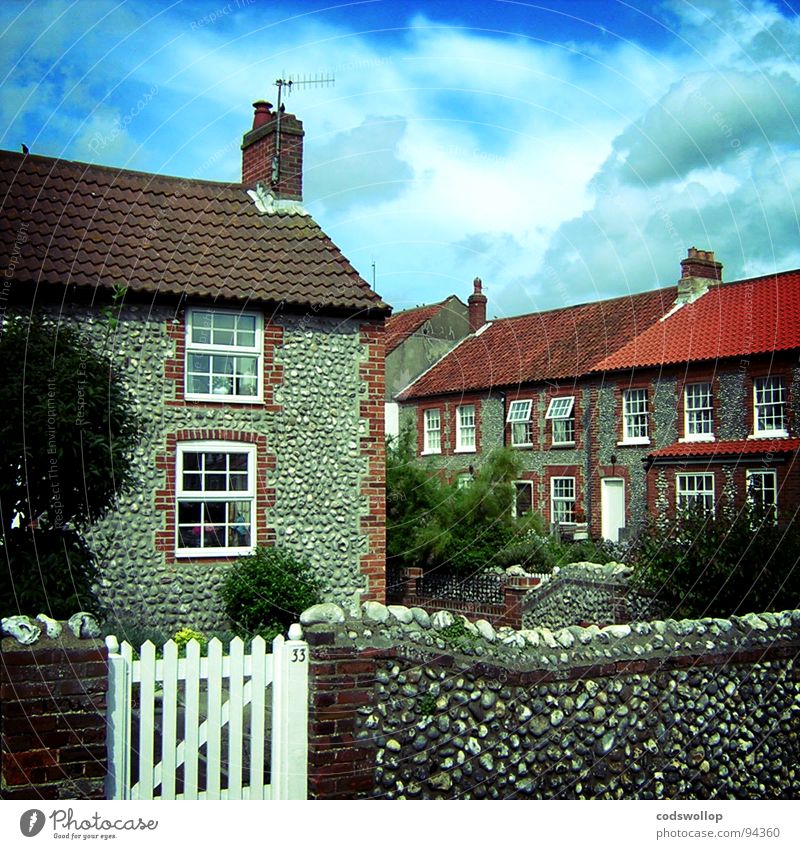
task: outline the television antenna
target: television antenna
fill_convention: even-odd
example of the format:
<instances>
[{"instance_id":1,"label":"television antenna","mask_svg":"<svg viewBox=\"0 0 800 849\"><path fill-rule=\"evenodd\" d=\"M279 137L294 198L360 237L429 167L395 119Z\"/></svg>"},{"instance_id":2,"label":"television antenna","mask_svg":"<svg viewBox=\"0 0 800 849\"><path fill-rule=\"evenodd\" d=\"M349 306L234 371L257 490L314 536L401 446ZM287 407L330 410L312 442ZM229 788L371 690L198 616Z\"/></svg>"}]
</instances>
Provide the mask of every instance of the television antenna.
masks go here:
<instances>
[{"instance_id":1,"label":"television antenna","mask_svg":"<svg viewBox=\"0 0 800 849\"><path fill-rule=\"evenodd\" d=\"M281 129L282 114L285 108L283 102L284 90L287 97L295 87L306 88L316 88L327 87L335 85L335 75L318 74L317 75L285 76L277 79L274 84L277 88L276 145L272 165L272 185L277 187L280 179Z\"/></svg>"}]
</instances>

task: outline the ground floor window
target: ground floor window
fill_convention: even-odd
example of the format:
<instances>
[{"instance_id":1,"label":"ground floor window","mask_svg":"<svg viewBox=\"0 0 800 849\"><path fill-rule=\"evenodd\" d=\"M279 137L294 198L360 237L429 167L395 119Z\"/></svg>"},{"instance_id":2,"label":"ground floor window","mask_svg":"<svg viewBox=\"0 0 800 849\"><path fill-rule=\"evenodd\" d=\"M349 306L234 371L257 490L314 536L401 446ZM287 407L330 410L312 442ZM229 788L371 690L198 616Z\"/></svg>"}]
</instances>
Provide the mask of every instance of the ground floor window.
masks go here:
<instances>
[{"instance_id":1,"label":"ground floor window","mask_svg":"<svg viewBox=\"0 0 800 849\"><path fill-rule=\"evenodd\" d=\"M239 555L249 553L255 548L254 532L256 460L255 446L241 443L215 442L186 442L178 445L176 463L177 536L176 551L177 555Z\"/></svg>"},{"instance_id":2,"label":"ground floor window","mask_svg":"<svg viewBox=\"0 0 800 849\"><path fill-rule=\"evenodd\" d=\"M769 469L746 470L747 492L748 500L755 505L760 506L767 510L777 510L777 471Z\"/></svg>"},{"instance_id":3,"label":"ground floor window","mask_svg":"<svg viewBox=\"0 0 800 849\"><path fill-rule=\"evenodd\" d=\"M575 512L576 490L574 477L553 477L551 481L551 522L556 523L575 523Z\"/></svg>"},{"instance_id":4,"label":"ground floor window","mask_svg":"<svg viewBox=\"0 0 800 849\"><path fill-rule=\"evenodd\" d=\"M710 472L700 474L678 474L676 482L677 506L679 510L691 509L699 505L705 510L712 511L714 507L714 476Z\"/></svg>"},{"instance_id":5,"label":"ground floor window","mask_svg":"<svg viewBox=\"0 0 800 849\"><path fill-rule=\"evenodd\" d=\"M532 481L514 481L515 493L515 497L513 507L513 515L518 518L532 511L533 507L533 485Z\"/></svg>"}]
</instances>

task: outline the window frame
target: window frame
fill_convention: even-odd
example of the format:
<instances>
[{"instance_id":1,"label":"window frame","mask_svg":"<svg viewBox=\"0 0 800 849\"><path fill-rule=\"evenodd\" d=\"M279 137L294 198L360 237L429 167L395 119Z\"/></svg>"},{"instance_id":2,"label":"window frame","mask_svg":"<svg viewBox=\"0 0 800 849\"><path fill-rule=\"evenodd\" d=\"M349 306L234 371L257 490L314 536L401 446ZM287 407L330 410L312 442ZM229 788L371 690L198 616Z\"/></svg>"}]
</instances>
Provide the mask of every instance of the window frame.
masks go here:
<instances>
[{"instance_id":1,"label":"window frame","mask_svg":"<svg viewBox=\"0 0 800 849\"><path fill-rule=\"evenodd\" d=\"M746 494L746 498L749 503L754 505L758 504L754 498L751 483L752 478L769 476L773 480L772 489L774 496L773 504L768 505L764 505L762 500L760 504L773 511L775 519L777 520L778 503L778 478L776 469L770 469L761 468L757 469L745 469ZM765 491L762 485L761 492Z\"/></svg>"},{"instance_id":2,"label":"window frame","mask_svg":"<svg viewBox=\"0 0 800 849\"><path fill-rule=\"evenodd\" d=\"M263 356L264 325L263 314L257 311L247 311L199 307L186 308L185 319L184 391L184 399L188 401L235 404L263 402ZM256 360L256 370L257 392L253 395L231 394L222 394L211 391L207 393L189 391L190 371L190 359L191 355L208 356L230 356ZM217 343L198 343L192 341L192 333L196 316L204 312L212 316L212 331L214 315L231 315L239 318L250 317L255 319L254 345L250 346L232 345L224 345ZM210 372L209 389L212 390L213 372Z\"/></svg>"},{"instance_id":3,"label":"window frame","mask_svg":"<svg viewBox=\"0 0 800 849\"><path fill-rule=\"evenodd\" d=\"M216 440L188 440L177 443L175 461L175 558L191 557L216 558L237 557L253 553L257 546L257 447L254 443ZM217 503L250 502L250 545L228 546L200 546L192 547L180 545L180 503ZM247 454L247 488L243 490L193 490L184 488L184 455L189 453L214 454ZM205 522L202 518L200 528L205 528ZM206 475L205 469L199 475ZM231 523L226 522L225 528Z\"/></svg>"},{"instance_id":4,"label":"window frame","mask_svg":"<svg viewBox=\"0 0 800 849\"><path fill-rule=\"evenodd\" d=\"M533 443L532 434L532 425L531 418L533 399L524 399L510 402L506 419L506 423L510 425L510 443L512 447L531 447ZM517 441L517 428L522 428L525 435L525 441ZM516 409L520 409L524 411L524 415L515 415Z\"/></svg>"},{"instance_id":5,"label":"window frame","mask_svg":"<svg viewBox=\"0 0 800 849\"><path fill-rule=\"evenodd\" d=\"M474 475L469 472L461 472L456 477L456 486L457 490L460 490L468 488L474 483Z\"/></svg>"},{"instance_id":6,"label":"window frame","mask_svg":"<svg viewBox=\"0 0 800 849\"><path fill-rule=\"evenodd\" d=\"M551 445L555 447L566 446L571 447L576 444L575 405L575 395L571 396L556 396L550 399L545 419L551 421ZM572 439L556 438L556 422L563 423L565 434L569 434L569 421L572 421L571 433Z\"/></svg>"},{"instance_id":7,"label":"window frame","mask_svg":"<svg viewBox=\"0 0 800 849\"><path fill-rule=\"evenodd\" d=\"M477 405L473 403L456 406L455 416L456 434L455 453L477 453ZM462 421L462 412L472 409L472 425L464 425ZM464 444L464 430L472 432L472 444Z\"/></svg>"},{"instance_id":8,"label":"window frame","mask_svg":"<svg viewBox=\"0 0 800 849\"><path fill-rule=\"evenodd\" d=\"M619 444L624 445L645 445L650 443L649 410L649 393L647 387L631 387L622 391L622 439ZM644 411L630 412L628 405L633 393L643 393L644 399ZM629 423L636 417L643 417L645 435L633 436L629 435Z\"/></svg>"},{"instance_id":9,"label":"window frame","mask_svg":"<svg viewBox=\"0 0 800 849\"><path fill-rule=\"evenodd\" d=\"M767 375L760 377L754 377L753 382L753 437L758 438L778 438L788 436L787 417L787 394L786 381L782 375ZM759 429L759 407L780 407L782 428ZM758 403L759 383L766 384L774 381L779 387L781 400L777 403L773 401Z\"/></svg>"},{"instance_id":10,"label":"window frame","mask_svg":"<svg viewBox=\"0 0 800 849\"><path fill-rule=\"evenodd\" d=\"M576 524L577 496L577 482L575 476L554 476L550 478L550 512L552 524L566 525ZM556 496L556 482L571 481L572 496ZM557 512L556 507L557 502L560 504L571 504L571 514L572 518L562 519L556 519Z\"/></svg>"},{"instance_id":11,"label":"window frame","mask_svg":"<svg viewBox=\"0 0 800 849\"><path fill-rule=\"evenodd\" d=\"M678 472L675 479L675 498L676 510L680 512L688 509L692 509L700 498L704 499L703 508L705 512L713 514L716 502L715 485L716 485L715 476L712 472ZM701 479L699 478L710 479L711 483L710 490L708 487L701 489L697 488L691 489L681 487L681 479ZM710 497L710 503L704 502ZM685 503L680 502L684 499Z\"/></svg>"},{"instance_id":12,"label":"window frame","mask_svg":"<svg viewBox=\"0 0 800 849\"><path fill-rule=\"evenodd\" d=\"M423 449L422 454L427 455L442 454L442 412L440 407L430 407L423 410ZM434 429L429 426L429 415L436 413L437 421L437 427ZM432 433L437 434L438 446L432 447L430 438Z\"/></svg>"},{"instance_id":13,"label":"window frame","mask_svg":"<svg viewBox=\"0 0 800 849\"><path fill-rule=\"evenodd\" d=\"M512 501L512 518L521 518L517 508L518 496L518 488L524 486L529 489L530 497L530 510L527 512L533 512L534 506L534 499L533 480L513 480L514 490L514 497ZM522 516L527 515L527 513L523 513Z\"/></svg>"},{"instance_id":14,"label":"window frame","mask_svg":"<svg viewBox=\"0 0 800 849\"><path fill-rule=\"evenodd\" d=\"M713 387L711 381L697 381L684 385L683 399L684 411L684 442L690 442L715 441L714 424ZM696 407L690 407L689 402L690 395L688 391L698 387L708 387L707 398L708 406ZM692 414L703 413L710 413L708 419L710 426L710 431L698 432L694 433L690 432L690 424L692 420Z\"/></svg>"}]
</instances>

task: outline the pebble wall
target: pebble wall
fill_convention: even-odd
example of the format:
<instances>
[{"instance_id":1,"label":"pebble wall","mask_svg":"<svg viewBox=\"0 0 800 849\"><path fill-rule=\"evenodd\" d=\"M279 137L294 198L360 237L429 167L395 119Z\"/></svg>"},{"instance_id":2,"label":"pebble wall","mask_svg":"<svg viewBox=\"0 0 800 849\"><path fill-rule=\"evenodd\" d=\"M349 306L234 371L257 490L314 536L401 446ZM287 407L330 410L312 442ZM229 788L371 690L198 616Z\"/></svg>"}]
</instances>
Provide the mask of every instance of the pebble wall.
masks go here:
<instances>
[{"instance_id":1,"label":"pebble wall","mask_svg":"<svg viewBox=\"0 0 800 849\"><path fill-rule=\"evenodd\" d=\"M312 647L312 732L328 724L353 730L351 734L312 737L312 750L327 766L311 780L321 799L327 786L336 795L378 798L451 799L566 798L635 799L796 798L800 790L800 611L689 621L668 620L585 628L495 630L487 621L470 624L443 611L430 616L422 610L367 603L361 619L345 619L341 610L315 608L305 612L306 637ZM337 669L351 671L348 690L337 690Z\"/></svg>"},{"instance_id":2,"label":"pebble wall","mask_svg":"<svg viewBox=\"0 0 800 849\"><path fill-rule=\"evenodd\" d=\"M558 628L581 622L596 624L617 624L650 617L656 610L653 600L637 592L629 583L632 572L631 568L619 563L600 565L588 563L575 563L556 568L550 581L535 587L528 592L524 599L522 621L525 628L537 627Z\"/></svg>"}]
</instances>

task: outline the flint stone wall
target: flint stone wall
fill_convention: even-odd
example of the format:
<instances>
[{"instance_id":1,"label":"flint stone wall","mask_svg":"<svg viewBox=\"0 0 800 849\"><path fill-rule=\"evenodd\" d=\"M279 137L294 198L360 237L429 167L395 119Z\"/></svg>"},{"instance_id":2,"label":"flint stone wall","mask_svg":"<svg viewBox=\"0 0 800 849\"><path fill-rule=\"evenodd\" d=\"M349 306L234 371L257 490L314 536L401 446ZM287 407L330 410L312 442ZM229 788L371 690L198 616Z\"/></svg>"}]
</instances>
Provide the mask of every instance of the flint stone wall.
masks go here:
<instances>
[{"instance_id":1,"label":"flint stone wall","mask_svg":"<svg viewBox=\"0 0 800 849\"><path fill-rule=\"evenodd\" d=\"M486 623L467 624L442 611L431 617L421 609L365 605L362 620L345 620L343 612L319 616L304 614L311 652L310 795L315 798L504 799L508 798L693 799L796 798L800 790L800 611L689 621L660 620L623 625L496 631Z\"/></svg>"},{"instance_id":2,"label":"flint stone wall","mask_svg":"<svg viewBox=\"0 0 800 849\"><path fill-rule=\"evenodd\" d=\"M632 569L620 563L611 563L603 565L588 563L575 563L556 568L550 581L533 588L524 598L522 621L525 628L543 627L555 629L578 624L617 624L645 619L664 614L654 599L640 592L630 583Z\"/></svg>"}]
</instances>

